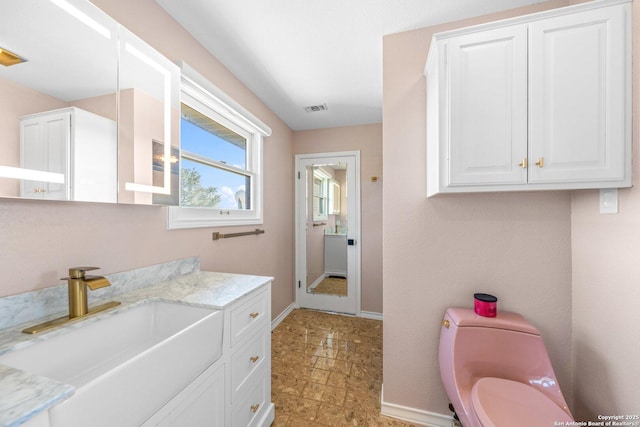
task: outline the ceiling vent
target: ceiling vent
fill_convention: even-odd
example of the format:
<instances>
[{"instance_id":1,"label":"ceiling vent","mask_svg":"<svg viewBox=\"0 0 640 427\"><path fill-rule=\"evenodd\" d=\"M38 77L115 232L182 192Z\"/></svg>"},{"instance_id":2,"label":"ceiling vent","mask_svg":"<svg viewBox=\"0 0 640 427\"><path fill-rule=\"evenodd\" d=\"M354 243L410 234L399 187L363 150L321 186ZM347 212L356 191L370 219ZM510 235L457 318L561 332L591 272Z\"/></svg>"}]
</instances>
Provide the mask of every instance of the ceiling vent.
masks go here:
<instances>
[{"instance_id":1,"label":"ceiling vent","mask_svg":"<svg viewBox=\"0 0 640 427\"><path fill-rule=\"evenodd\" d=\"M317 105L309 106L305 107L305 111L310 113L313 112L325 111L329 109L328 108L326 104L321 104L323 105Z\"/></svg>"}]
</instances>

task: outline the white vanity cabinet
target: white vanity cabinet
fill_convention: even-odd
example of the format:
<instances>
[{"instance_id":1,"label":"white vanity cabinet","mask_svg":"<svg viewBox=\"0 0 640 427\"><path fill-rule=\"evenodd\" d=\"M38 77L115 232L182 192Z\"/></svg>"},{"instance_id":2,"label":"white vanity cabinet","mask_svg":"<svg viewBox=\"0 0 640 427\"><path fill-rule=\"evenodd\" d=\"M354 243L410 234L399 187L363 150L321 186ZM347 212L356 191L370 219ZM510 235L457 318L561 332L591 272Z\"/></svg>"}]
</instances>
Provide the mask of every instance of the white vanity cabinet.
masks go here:
<instances>
[{"instance_id":1,"label":"white vanity cabinet","mask_svg":"<svg viewBox=\"0 0 640 427\"><path fill-rule=\"evenodd\" d=\"M425 70L427 86L427 195L450 192L499 191L627 187L631 185L631 95L630 84L631 62L630 2L626 0L603 0L438 34L433 38Z\"/></svg>"},{"instance_id":2,"label":"white vanity cabinet","mask_svg":"<svg viewBox=\"0 0 640 427\"><path fill-rule=\"evenodd\" d=\"M22 179L20 186L21 196L31 198L102 202L117 202L117 127L114 121L75 107L70 107L21 117L20 122L20 151L21 167L32 171L44 171L59 175L59 182L53 182Z\"/></svg>"},{"instance_id":3,"label":"white vanity cabinet","mask_svg":"<svg viewBox=\"0 0 640 427\"><path fill-rule=\"evenodd\" d=\"M249 294L225 309L223 348L222 356L203 373L176 396L145 423L144 427L160 426L165 427L222 427L226 426L241 427L268 427L274 419L274 405L270 402L271 390L271 351L270 304L271 298L270 284Z\"/></svg>"},{"instance_id":4,"label":"white vanity cabinet","mask_svg":"<svg viewBox=\"0 0 640 427\"><path fill-rule=\"evenodd\" d=\"M231 307L225 320L225 331L229 331L228 335L229 355L229 393L230 411L227 425L253 427L270 425L274 416L274 407L270 400L271 394L271 336L270 289L248 296L244 300Z\"/></svg>"},{"instance_id":5,"label":"white vanity cabinet","mask_svg":"<svg viewBox=\"0 0 640 427\"><path fill-rule=\"evenodd\" d=\"M347 238L346 234L325 234L324 239L324 272L325 276L329 276L333 275L347 277Z\"/></svg>"}]
</instances>

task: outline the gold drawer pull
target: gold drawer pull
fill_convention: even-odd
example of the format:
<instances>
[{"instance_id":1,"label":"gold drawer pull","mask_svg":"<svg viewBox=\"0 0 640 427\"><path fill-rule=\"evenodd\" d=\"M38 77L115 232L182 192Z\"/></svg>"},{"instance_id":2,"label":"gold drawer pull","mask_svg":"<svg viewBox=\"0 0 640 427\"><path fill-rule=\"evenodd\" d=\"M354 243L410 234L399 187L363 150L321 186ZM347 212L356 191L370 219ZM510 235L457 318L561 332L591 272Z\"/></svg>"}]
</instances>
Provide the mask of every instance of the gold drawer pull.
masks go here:
<instances>
[{"instance_id":1,"label":"gold drawer pull","mask_svg":"<svg viewBox=\"0 0 640 427\"><path fill-rule=\"evenodd\" d=\"M253 413L256 413L258 410L260 406L260 404L254 404L253 406L252 404L250 408Z\"/></svg>"},{"instance_id":2,"label":"gold drawer pull","mask_svg":"<svg viewBox=\"0 0 640 427\"><path fill-rule=\"evenodd\" d=\"M250 317L254 319L259 316L259 312L252 312L254 313L250 313Z\"/></svg>"},{"instance_id":3,"label":"gold drawer pull","mask_svg":"<svg viewBox=\"0 0 640 427\"><path fill-rule=\"evenodd\" d=\"M527 168L527 158L523 158L522 162L518 163L518 167L519 166L525 169Z\"/></svg>"},{"instance_id":4,"label":"gold drawer pull","mask_svg":"<svg viewBox=\"0 0 640 427\"><path fill-rule=\"evenodd\" d=\"M543 168L544 166L544 158L542 157L540 157L538 161L534 164L540 168Z\"/></svg>"},{"instance_id":5,"label":"gold drawer pull","mask_svg":"<svg viewBox=\"0 0 640 427\"><path fill-rule=\"evenodd\" d=\"M253 363L255 363L259 360L259 356L252 356L254 357L250 357L250 361Z\"/></svg>"},{"instance_id":6,"label":"gold drawer pull","mask_svg":"<svg viewBox=\"0 0 640 427\"><path fill-rule=\"evenodd\" d=\"M450 323L449 320L445 319L443 319L442 322L442 326L448 329L450 327Z\"/></svg>"}]
</instances>

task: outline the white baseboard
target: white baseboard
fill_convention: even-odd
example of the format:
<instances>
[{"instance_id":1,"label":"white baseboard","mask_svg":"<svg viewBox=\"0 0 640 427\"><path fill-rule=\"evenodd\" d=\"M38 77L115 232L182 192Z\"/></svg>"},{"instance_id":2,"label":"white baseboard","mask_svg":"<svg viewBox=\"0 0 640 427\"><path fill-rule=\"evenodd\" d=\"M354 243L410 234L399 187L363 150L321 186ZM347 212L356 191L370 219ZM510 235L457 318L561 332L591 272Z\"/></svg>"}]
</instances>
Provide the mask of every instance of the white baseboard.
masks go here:
<instances>
[{"instance_id":1,"label":"white baseboard","mask_svg":"<svg viewBox=\"0 0 640 427\"><path fill-rule=\"evenodd\" d=\"M360 311L360 317L370 319L383 321L383 314L381 313L372 312L364 311Z\"/></svg>"},{"instance_id":2,"label":"white baseboard","mask_svg":"<svg viewBox=\"0 0 640 427\"><path fill-rule=\"evenodd\" d=\"M382 386L381 399L381 414L388 417L395 418L415 424L431 427L455 427L454 419L450 416L395 404L384 402L384 390Z\"/></svg>"},{"instance_id":3,"label":"white baseboard","mask_svg":"<svg viewBox=\"0 0 640 427\"><path fill-rule=\"evenodd\" d=\"M276 328L294 309L298 308L297 304L293 303L292 303L281 312L271 323L271 328L272 330Z\"/></svg>"},{"instance_id":4,"label":"white baseboard","mask_svg":"<svg viewBox=\"0 0 640 427\"><path fill-rule=\"evenodd\" d=\"M309 290L307 291L315 289L326 277L329 277L325 274L324 274L320 276L307 288Z\"/></svg>"},{"instance_id":5,"label":"white baseboard","mask_svg":"<svg viewBox=\"0 0 640 427\"><path fill-rule=\"evenodd\" d=\"M292 303L282 311L271 323L271 328L272 330L280 324L291 312L300 307L296 303ZM383 314L381 313L372 312L364 311L360 311L359 317L383 321Z\"/></svg>"}]
</instances>

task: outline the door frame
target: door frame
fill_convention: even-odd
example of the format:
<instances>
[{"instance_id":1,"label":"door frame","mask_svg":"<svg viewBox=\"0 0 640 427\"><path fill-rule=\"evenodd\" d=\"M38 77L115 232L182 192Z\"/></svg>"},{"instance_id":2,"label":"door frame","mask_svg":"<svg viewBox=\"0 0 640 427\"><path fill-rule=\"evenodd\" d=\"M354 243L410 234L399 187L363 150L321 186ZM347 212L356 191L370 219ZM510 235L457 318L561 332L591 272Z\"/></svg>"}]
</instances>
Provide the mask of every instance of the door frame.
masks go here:
<instances>
[{"instance_id":1,"label":"door frame","mask_svg":"<svg viewBox=\"0 0 640 427\"><path fill-rule=\"evenodd\" d=\"M353 173L354 179L354 194L348 194L348 202L352 199L355 207L354 215L356 224L348 224L347 239L353 239L356 245L348 246L348 257L354 257L347 264L353 268L354 293L354 309L347 312L356 316L361 316L361 190L360 167L360 150L351 151L299 154L295 156L295 203L294 207L295 213L295 268L296 272L295 283L296 307L303 307L307 305L301 303L304 299L302 292L306 293L307 286L306 249L306 216L300 206L306 206L306 183L302 178L306 173L306 168L301 168L301 161L317 160L321 162L325 158L352 157L355 164ZM332 310L330 305L333 298L342 298L316 294L317 300L322 300L324 307L309 307L326 311L345 312L344 310Z\"/></svg>"}]
</instances>

